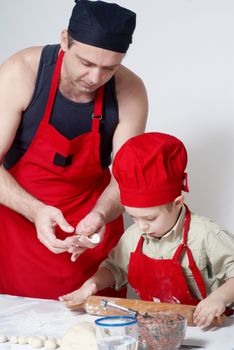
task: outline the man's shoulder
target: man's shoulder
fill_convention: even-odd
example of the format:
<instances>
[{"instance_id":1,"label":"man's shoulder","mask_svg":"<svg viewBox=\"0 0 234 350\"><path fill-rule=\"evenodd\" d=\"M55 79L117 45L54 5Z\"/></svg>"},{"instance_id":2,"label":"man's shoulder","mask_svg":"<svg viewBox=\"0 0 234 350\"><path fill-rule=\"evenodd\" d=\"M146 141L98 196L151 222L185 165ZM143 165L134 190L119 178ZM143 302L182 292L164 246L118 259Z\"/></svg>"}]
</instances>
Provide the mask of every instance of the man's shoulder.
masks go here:
<instances>
[{"instance_id":1,"label":"man's shoulder","mask_svg":"<svg viewBox=\"0 0 234 350\"><path fill-rule=\"evenodd\" d=\"M24 79L29 76L36 75L40 59L41 54L43 47L41 46L35 46L37 47L32 47L26 48L15 53L11 56L2 64L1 69L2 71L6 70L8 73L13 75L17 77L18 78L23 75Z\"/></svg>"},{"instance_id":2,"label":"man's shoulder","mask_svg":"<svg viewBox=\"0 0 234 350\"><path fill-rule=\"evenodd\" d=\"M116 95L119 105L120 106L125 106L122 115L140 115L145 121L146 115L147 117L148 103L147 92L144 84L141 78L126 67L121 65L117 71L115 75L115 79Z\"/></svg>"},{"instance_id":3,"label":"man's shoulder","mask_svg":"<svg viewBox=\"0 0 234 350\"><path fill-rule=\"evenodd\" d=\"M12 87L15 92L15 99L14 103L17 104L16 108L21 111L25 110L28 106L31 100L35 86L38 68L41 54L43 48L39 46L37 47L33 47L21 50L22 51L17 52L7 59L0 67L0 89L4 89L4 93L9 97L12 93Z\"/></svg>"},{"instance_id":4,"label":"man's shoulder","mask_svg":"<svg viewBox=\"0 0 234 350\"><path fill-rule=\"evenodd\" d=\"M131 86L140 85L144 85L142 79L136 74L124 65L121 65L115 74L115 78L117 89L118 87L122 88L126 86L128 87Z\"/></svg>"}]
</instances>

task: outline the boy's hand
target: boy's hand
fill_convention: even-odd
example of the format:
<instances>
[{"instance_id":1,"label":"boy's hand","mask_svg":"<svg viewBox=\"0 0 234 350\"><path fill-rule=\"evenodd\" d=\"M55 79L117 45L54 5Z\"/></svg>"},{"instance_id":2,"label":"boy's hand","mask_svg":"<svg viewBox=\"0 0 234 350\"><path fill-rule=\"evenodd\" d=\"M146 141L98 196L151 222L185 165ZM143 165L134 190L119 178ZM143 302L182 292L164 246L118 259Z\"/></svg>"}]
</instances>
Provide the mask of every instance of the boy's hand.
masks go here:
<instances>
[{"instance_id":1,"label":"boy's hand","mask_svg":"<svg viewBox=\"0 0 234 350\"><path fill-rule=\"evenodd\" d=\"M211 294L211 295L206 298L199 303L196 308L193 315L193 320L196 325L200 327L206 327L210 326L214 318L222 315L226 308L226 306L223 299L217 296Z\"/></svg>"},{"instance_id":2,"label":"boy's hand","mask_svg":"<svg viewBox=\"0 0 234 350\"><path fill-rule=\"evenodd\" d=\"M97 288L95 283L90 283L89 280L82 285L80 289L76 290L75 291L68 294L64 295L60 297L59 298L60 301L64 302L67 307L69 307L75 305L83 304L85 301L89 296L97 293Z\"/></svg>"}]
</instances>

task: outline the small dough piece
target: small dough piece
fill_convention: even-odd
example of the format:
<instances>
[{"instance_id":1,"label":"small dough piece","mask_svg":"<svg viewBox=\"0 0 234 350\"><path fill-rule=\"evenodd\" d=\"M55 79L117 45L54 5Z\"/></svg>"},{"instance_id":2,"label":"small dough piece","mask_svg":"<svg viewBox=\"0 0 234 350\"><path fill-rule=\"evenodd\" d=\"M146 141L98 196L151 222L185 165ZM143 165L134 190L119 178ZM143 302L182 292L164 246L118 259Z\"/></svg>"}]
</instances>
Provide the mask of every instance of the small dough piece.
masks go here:
<instances>
[{"instance_id":1,"label":"small dough piece","mask_svg":"<svg viewBox=\"0 0 234 350\"><path fill-rule=\"evenodd\" d=\"M18 337L16 336L11 336L9 339L9 341L13 344L18 344Z\"/></svg>"},{"instance_id":2,"label":"small dough piece","mask_svg":"<svg viewBox=\"0 0 234 350\"><path fill-rule=\"evenodd\" d=\"M57 342L57 339L53 337L50 337L49 340L51 340L55 342Z\"/></svg>"},{"instance_id":3,"label":"small dough piece","mask_svg":"<svg viewBox=\"0 0 234 350\"><path fill-rule=\"evenodd\" d=\"M48 339L47 341L46 339L45 345L44 343L45 348L49 350L52 349L56 349L57 347L57 342L53 339Z\"/></svg>"},{"instance_id":4,"label":"small dough piece","mask_svg":"<svg viewBox=\"0 0 234 350\"><path fill-rule=\"evenodd\" d=\"M28 338L24 336L19 336L18 339L18 344L22 345L26 345L28 342Z\"/></svg>"},{"instance_id":5,"label":"small dough piece","mask_svg":"<svg viewBox=\"0 0 234 350\"><path fill-rule=\"evenodd\" d=\"M48 337L44 335L42 335L38 337L42 340L43 344L47 341L45 340L48 340Z\"/></svg>"},{"instance_id":6,"label":"small dough piece","mask_svg":"<svg viewBox=\"0 0 234 350\"><path fill-rule=\"evenodd\" d=\"M35 337L31 336L29 336L28 339L28 344L31 345L31 343Z\"/></svg>"},{"instance_id":7,"label":"small dough piece","mask_svg":"<svg viewBox=\"0 0 234 350\"><path fill-rule=\"evenodd\" d=\"M0 343L4 343L8 341L8 340L7 336L1 334L0 337Z\"/></svg>"},{"instance_id":8,"label":"small dough piece","mask_svg":"<svg viewBox=\"0 0 234 350\"><path fill-rule=\"evenodd\" d=\"M92 243L97 244L100 242L100 236L96 233L91 236L89 238Z\"/></svg>"},{"instance_id":9,"label":"small dough piece","mask_svg":"<svg viewBox=\"0 0 234 350\"><path fill-rule=\"evenodd\" d=\"M43 347L43 341L38 337L32 337L32 338L29 344L34 348L39 348Z\"/></svg>"},{"instance_id":10,"label":"small dough piece","mask_svg":"<svg viewBox=\"0 0 234 350\"><path fill-rule=\"evenodd\" d=\"M96 340L96 331L95 324L90 322L80 322L80 323L73 326L67 330L62 339L61 348L61 350L98 350Z\"/></svg>"},{"instance_id":11,"label":"small dough piece","mask_svg":"<svg viewBox=\"0 0 234 350\"><path fill-rule=\"evenodd\" d=\"M60 348L62 341L62 339L60 338L58 339L57 340L57 344Z\"/></svg>"}]
</instances>

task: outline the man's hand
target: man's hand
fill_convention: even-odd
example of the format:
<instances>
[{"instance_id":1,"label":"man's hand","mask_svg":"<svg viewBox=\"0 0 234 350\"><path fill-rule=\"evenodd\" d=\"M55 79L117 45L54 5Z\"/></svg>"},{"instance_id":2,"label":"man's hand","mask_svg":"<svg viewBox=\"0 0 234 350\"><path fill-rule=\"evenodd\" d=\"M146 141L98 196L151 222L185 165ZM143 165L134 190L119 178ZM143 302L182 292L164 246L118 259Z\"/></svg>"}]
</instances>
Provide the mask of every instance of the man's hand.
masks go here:
<instances>
[{"instance_id":1,"label":"man's hand","mask_svg":"<svg viewBox=\"0 0 234 350\"><path fill-rule=\"evenodd\" d=\"M33 221L35 225L38 239L51 251L56 254L64 252L69 249L69 244L66 240L62 241L62 240L56 238L55 231L55 226L58 225L64 232L71 233L75 230L65 219L61 211L58 209L52 206L43 205L37 209L36 213L34 216Z\"/></svg>"},{"instance_id":2,"label":"man's hand","mask_svg":"<svg viewBox=\"0 0 234 350\"><path fill-rule=\"evenodd\" d=\"M65 241L70 247L68 251L72 254L71 259L73 262L76 261L80 254L84 252L88 248L93 248L97 246L104 237L105 229L105 222L103 216L98 212L93 211L88 214L84 219L80 221L76 228L75 232L76 236L72 237L68 237ZM100 239L99 243L93 243L90 238L95 233L99 235Z\"/></svg>"},{"instance_id":3,"label":"man's hand","mask_svg":"<svg viewBox=\"0 0 234 350\"><path fill-rule=\"evenodd\" d=\"M195 324L200 327L206 327L210 326L214 318L222 315L226 308L226 306L223 299L218 296L214 295L210 295L199 303L197 306L193 315L193 319Z\"/></svg>"}]
</instances>

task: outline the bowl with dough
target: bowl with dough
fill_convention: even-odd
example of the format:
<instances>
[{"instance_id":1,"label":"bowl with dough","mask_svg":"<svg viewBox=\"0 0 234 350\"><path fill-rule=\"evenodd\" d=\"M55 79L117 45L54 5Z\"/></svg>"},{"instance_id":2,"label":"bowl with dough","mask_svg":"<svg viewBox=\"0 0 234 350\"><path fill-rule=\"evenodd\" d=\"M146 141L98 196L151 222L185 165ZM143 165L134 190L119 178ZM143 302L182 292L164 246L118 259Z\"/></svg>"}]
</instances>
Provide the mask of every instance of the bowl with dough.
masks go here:
<instances>
[{"instance_id":1,"label":"bowl with dough","mask_svg":"<svg viewBox=\"0 0 234 350\"><path fill-rule=\"evenodd\" d=\"M187 327L187 320L182 316L176 313L166 312L157 312L149 315L151 316L139 316L138 320L139 330L139 342L142 348L162 350L173 350L178 349L181 345L185 335Z\"/></svg>"}]
</instances>

